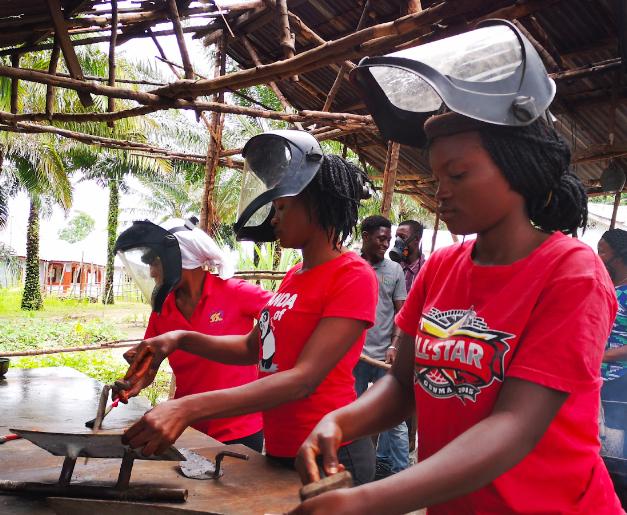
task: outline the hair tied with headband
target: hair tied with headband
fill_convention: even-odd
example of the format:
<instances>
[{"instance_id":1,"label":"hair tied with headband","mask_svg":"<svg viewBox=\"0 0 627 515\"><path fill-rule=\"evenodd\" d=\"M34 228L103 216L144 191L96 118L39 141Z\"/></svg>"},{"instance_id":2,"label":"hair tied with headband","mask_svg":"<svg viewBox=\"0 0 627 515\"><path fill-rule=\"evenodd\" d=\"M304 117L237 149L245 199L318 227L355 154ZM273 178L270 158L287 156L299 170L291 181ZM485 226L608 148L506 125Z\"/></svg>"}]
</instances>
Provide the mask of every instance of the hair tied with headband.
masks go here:
<instances>
[{"instance_id":1,"label":"hair tied with headband","mask_svg":"<svg viewBox=\"0 0 627 515\"><path fill-rule=\"evenodd\" d=\"M220 249L213 239L206 233L195 226L199 220L195 217L191 217L187 220L177 219L170 219L160 225L165 229L169 231L174 235L178 242L181 254L182 269L194 269L204 267L215 268L220 278L225 279L233 277L235 270L234 266L227 253Z\"/></svg>"}]
</instances>

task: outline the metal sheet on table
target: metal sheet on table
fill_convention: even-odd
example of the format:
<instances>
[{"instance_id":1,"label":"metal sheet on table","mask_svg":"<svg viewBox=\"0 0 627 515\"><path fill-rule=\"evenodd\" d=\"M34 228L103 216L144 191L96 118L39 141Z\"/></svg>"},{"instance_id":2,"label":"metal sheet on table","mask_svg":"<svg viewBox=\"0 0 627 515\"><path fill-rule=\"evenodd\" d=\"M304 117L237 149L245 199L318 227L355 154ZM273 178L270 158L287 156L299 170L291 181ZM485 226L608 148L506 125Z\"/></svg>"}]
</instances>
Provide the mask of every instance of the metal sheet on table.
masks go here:
<instances>
[{"instance_id":1,"label":"metal sheet on table","mask_svg":"<svg viewBox=\"0 0 627 515\"><path fill-rule=\"evenodd\" d=\"M171 446L166 452L160 455L147 457L123 444L121 440L123 432L107 433L94 433L90 432L80 433L63 433L39 431L11 428L10 431L19 435L56 456L65 456L72 455L80 457L99 458L123 458L127 452L132 452L136 459L145 460L172 461L182 461L186 458L175 448Z\"/></svg>"}]
</instances>

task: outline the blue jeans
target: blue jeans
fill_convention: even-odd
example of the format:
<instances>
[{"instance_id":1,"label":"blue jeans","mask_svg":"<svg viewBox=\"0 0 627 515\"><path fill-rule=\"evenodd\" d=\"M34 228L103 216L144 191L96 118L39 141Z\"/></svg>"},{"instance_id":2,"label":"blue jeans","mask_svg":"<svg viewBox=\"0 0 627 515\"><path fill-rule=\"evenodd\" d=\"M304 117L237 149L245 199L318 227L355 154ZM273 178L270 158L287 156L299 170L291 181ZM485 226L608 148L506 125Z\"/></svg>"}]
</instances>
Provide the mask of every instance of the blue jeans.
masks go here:
<instances>
[{"instance_id":1,"label":"blue jeans","mask_svg":"<svg viewBox=\"0 0 627 515\"><path fill-rule=\"evenodd\" d=\"M409 465L409 455L408 428L406 423L403 422L387 431L380 434L377 446L377 460L384 462L389 465L392 472L395 473L406 469ZM353 374L355 378L355 387L358 397L367 390L369 383L374 383L387 373L385 369L359 361L354 369Z\"/></svg>"}]
</instances>

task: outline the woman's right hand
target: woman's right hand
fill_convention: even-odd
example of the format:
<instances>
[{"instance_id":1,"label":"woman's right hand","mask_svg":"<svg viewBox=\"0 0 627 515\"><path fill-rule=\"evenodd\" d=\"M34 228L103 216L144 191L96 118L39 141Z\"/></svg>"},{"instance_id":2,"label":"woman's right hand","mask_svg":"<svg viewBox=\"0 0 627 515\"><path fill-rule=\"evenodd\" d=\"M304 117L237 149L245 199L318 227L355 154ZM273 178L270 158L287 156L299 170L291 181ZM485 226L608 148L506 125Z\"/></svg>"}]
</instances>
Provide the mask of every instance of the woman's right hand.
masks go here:
<instances>
[{"instance_id":1,"label":"woman's right hand","mask_svg":"<svg viewBox=\"0 0 627 515\"><path fill-rule=\"evenodd\" d=\"M320 480L320 473L317 456L321 456L322 460L322 469L326 475L331 475L342 471L346 468L338 461L337 453L343 438L342 430L335 420L330 418L325 417L316 426L301 446L296 457L295 466L304 484Z\"/></svg>"},{"instance_id":2,"label":"woman's right hand","mask_svg":"<svg viewBox=\"0 0 627 515\"><path fill-rule=\"evenodd\" d=\"M178 343L183 331L172 331L155 337L146 339L123 354L126 361L131 365L130 372L136 359L141 359L145 356L150 360L150 364L146 368L139 364L139 370L128 377L115 381L112 390L112 399L118 398L124 403L128 402L128 398L138 395L141 390L148 386L153 382L162 361L175 350L178 348Z\"/></svg>"}]
</instances>

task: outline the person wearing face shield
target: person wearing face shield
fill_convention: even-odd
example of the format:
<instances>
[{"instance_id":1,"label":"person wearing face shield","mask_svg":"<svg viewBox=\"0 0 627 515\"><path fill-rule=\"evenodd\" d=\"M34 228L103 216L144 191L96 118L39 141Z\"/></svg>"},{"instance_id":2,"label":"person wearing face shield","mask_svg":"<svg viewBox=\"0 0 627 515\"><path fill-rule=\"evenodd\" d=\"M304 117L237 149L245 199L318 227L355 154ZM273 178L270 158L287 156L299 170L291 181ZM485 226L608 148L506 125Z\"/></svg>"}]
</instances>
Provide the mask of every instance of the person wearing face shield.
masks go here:
<instances>
[{"instance_id":1,"label":"person wearing face shield","mask_svg":"<svg viewBox=\"0 0 627 515\"><path fill-rule=\"evenodd\" d=\"M177 330L193 330L204 334L219 335L249 332L272 294L259 287L232 277L234 270L228 257L205 232L195 227L196 217L189 220L170 219L159 226L147 221L135 223L119 236L116 248L132 278L146 277L155 282L151 291L147 281L138 283L149 293L147 297L153 300L152 311L145 334L144 339ZM175 351L167 357L175 377L175 399L204 392L245 385L258 378L258 367L217 363L180 351ZM260 412L213 420L200 420L192 424L194 428L226 444L242 443L261 453L263 445L262 419ZM148 267L147 275L133 266L133 255L139 256L139 261ZM123 355L130 363L135 358L136 351L132 349ZM170 254L178 256L176 261Z\"/></svg>"},{"instance_id":2,"label":"person wearing face shield","mask_svg":"<svg viewBox=\"0 0 627 515\"><path fill-rule=\"evenodd\" d=\"M422 246L421 241L424 228L420 222L413 220L406 220L400 222L395 233L395 240L393 248L389 252L390 259L399 263L405 275L405 281L407 292L409 292L414 281L425 261L425 257L422 251Z\"/></svg>"},{"instance_id":3,"label":"person wearing face shield","mask_svg":"<svg viewBox=\"0 0 627 515\"><path fill-rule=\"evenodd\" d=\"M476 239L438 250L426 261L395 321L401 331L398 353L390 372L353 403L325 416L300 448L296 466L308 482L319 479L317 459L322 458L324 472L331 473L338 441L354 439L392 427L416 411L418 420L418 463L402 472L367 485L324 493L301 504L289 514L400 514L427 507L429 515L567 513L624 514L601 456L598 429L600 370L605 344L617 310L611 279L594 251L571 235L587 224L587 197L581 181L569 171L570 149L544 116L556 90L535 50L513 24L493 20L470 32L406 50L400 55L363 59L352 74L384 138L408 144L427 145L429 162L438 186L435 197L441 218L454 234L478 234Z\"/></svg>"},{"instance_id":4,"label":"person wearing face shield","mask_svg":"<svg viewBox=\"0 0 627 515\"><path fill-rule=\"evenodd\" d=\"M147 346L154 350L153 372L165 357L181 351L221 363L259 366L259 379L246 385L187 396L158 405L126 431L123 440L134 448L141 448L144 455L157 454L174 442L187 426L202 421L242 415L261 410L263 415L266 454L271 459L290 468L302 442L324 415L353 401L356 397L352 372L360 356L367 329L373 325L377 300L377 281L373 270L363 259L343 246L356 226L359 202L369 195L367 176L354 165L338 156L324 154L314 137L303 131L281 130L257 135L247 142L242 152L245 162L238 219L234 227L237 238L255 241L279 241L283 247L301 249L303 262L288 271L279 288L261 311L258 326L246 334L227 336L209 335L190 330L175 331L147 339L135 348L136 352ZM338 461L334 470L349 469L358 484L370 481L374 475L374 449L370 437L339 441ZM151 376L128 391L131 397L152 380Z\"/></svg>"}]
</instances>

